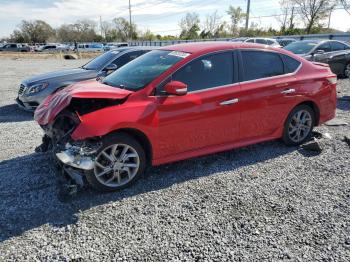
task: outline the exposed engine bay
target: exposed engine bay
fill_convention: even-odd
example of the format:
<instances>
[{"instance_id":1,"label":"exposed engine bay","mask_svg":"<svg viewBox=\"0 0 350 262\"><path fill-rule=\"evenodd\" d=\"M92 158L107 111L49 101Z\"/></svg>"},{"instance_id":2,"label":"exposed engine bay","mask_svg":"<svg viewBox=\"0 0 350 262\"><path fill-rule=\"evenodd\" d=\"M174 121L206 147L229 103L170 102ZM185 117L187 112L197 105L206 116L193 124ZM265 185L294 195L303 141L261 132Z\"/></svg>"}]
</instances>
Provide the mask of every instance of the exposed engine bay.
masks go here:
<instances>
[{"instance_id":1,"label":"exposed engine bay","mask_svg":"<svg viewBox=\"0 0 350 262\"><path fill-rule=\"evenodd\" d=\"M71 135L81 122L80 117L95 111L100 110L106 107L122 104L127 99L83 98L72 98L69 105L60 112L57 115L53 121L45 125L41 125L45 133L42 144L35 150L38 152L52 151L55 160L63 173L69 177L66 177L79 186L84 186L84 172L93 170L95 157L98 150L102 145L101 137L95 137L80 141L74 141L71 137Z\"/></svg>"}]
</instances>

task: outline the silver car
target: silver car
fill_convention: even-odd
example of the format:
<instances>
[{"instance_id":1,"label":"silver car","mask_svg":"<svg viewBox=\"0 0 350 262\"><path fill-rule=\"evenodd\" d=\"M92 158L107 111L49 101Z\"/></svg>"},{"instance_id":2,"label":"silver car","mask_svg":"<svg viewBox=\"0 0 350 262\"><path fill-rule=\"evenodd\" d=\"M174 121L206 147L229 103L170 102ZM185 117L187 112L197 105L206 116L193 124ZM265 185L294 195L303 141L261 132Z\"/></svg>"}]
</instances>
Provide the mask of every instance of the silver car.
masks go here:
<instances>
[{"instance_id":1,"label":"silver car","mask_svg":"<svg viewBox=\"0 0 350 262\"><path fill-rule=\"evenodd\" d=\"M153 49L149 47L128 47L126 48L121 48L109 51L97 57L86 64L79 68L62 70L39 75L28 78L22 81L20 85L16 102L23 109L30 111L34 111L39 104L48 96L57 90L65 87L71 84L81 81L105 76L118 68L119 68L139 56Z\"/></svg>"},{"instance_id":2,"label":"silver car","mask_svg":"<svg viewBox=\"0 0 350 262\"><path fill-rule=\"evenodd\" d=\"M243 37L238 37L240 38L231 39L232 42L240 42L251 43L255 43L259 44L268 45L274 47L279 48L282 46L275 40L277 39L267 38L261 38L257 37L253 38Z\"/></svg>"}]
</instances>

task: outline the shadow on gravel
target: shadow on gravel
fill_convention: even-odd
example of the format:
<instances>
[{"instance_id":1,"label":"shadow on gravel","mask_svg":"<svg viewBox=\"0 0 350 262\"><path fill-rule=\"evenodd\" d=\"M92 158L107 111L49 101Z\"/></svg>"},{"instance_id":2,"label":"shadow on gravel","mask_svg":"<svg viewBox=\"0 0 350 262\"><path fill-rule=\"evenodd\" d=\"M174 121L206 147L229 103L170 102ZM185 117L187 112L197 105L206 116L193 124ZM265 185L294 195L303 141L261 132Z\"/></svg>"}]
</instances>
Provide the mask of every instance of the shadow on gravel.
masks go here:
<instances>
[{"instance_id":1,"label":"shadow on gravel","mask_svg":"<svg viewBox=\"0 0 350 262\"><path fill-rule=\"evenodd\" d=\"M236 170L241 167L252 165L285 155L297 149L292 147L286 147L279 140L265 143L212 155L152 168L148 170L145 176L128 189L112 193L98 193L89 189L83 191L70 201L66 203L60 202L57 197L58 191L57 176L51 167L51 163L48 154L37 153L0 162L0 242L15 236L20 235L29 230L37 228L45 224L49 224L54 227L64 227L71 224L75 224L78 220L80 212L101 205L125 199L148 192L161 190L188 181L214 175L218 177L223 172ZM255 175L253 174L236 173L235 175L245 178Z\"/></svg>"},{"instance_id":2,"label":"shadow on gravel","mask_svg":"<svg viewBox=\"0 0 350 262\"><path fill-rule=\"evenodd\" d=\"M25 111L21 109L16 105L18 104L11 104L9 105L1 106L0 109L0 123L13 122L17 122L28 121L33 120L33 113Z\"/></svg>"}]
</instances>

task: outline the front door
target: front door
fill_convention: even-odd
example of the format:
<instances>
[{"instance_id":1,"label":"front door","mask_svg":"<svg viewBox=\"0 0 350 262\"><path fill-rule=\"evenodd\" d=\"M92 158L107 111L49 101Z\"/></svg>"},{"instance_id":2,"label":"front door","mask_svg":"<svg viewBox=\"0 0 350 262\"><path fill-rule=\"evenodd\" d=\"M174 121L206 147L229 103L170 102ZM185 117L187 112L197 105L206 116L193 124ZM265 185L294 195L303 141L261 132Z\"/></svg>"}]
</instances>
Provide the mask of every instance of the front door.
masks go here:
<instances>
[{"instance_id":1,"label":"front door","mask_svg":"<svg viewBox=\"0 0 350 262\"><path fill-rule=\"evenodd\" d=\"M186 152L198 149L204 149L213 146L236 141L239 135L239 129L240 115L238 95L239 97L240 87L236 80L234 57L233 52L229 51L202 56L188 63L171 76L170 80L180 81L188 85L188 94L183 96L158 96L158 110L159 126L158 141L161 155L168 156Z\"/></svg>"}]
</instances>

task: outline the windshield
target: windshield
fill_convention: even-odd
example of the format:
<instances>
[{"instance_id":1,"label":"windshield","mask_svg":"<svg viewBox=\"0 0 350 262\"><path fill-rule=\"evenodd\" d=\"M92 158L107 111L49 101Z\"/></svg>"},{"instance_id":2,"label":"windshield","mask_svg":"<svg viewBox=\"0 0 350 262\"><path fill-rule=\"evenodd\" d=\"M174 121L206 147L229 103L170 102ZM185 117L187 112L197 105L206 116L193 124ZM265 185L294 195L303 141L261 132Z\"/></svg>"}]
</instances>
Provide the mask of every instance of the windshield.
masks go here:
<instances>
[{"instance_id":1,"label":"windshield","mask_svg":"<svg viewBox=\"0 0 350 262\"><path fill-rule=\"evenodd\" d=\"M110 51L112 52L107 52L95 58L83 66L82 67L83 69L90 70L100 70L111 60L120 52L118 51Z\"/></svg>"},{"instance_id":2,"label":"windshield","mask_svg":"<svg viewBox=\"0 0 350 262\"><path fill-rule=\"evenodd\" d=\"M125 89L133 91L141 89L144 87L154 79L171 67L173 65L189 55L188 53L179 52L175 51L159 50L155 50L139 57L132 61L113 73L108 76L104 79L103 83L111 86L125 88Z\"/></svg>"},{"instance_id":3,"label":"windshield","mask_svg":"<svg viewBox=\"0 0 350 262\"><path fill-rule=\"evenodd\" d=\"M295 42L291 43L284 47L284 49L292 52L296 54L305 54L310 52L318 43L317 42L313 42L302 41L298 42Z\"/></svg>"}]
</instances>

